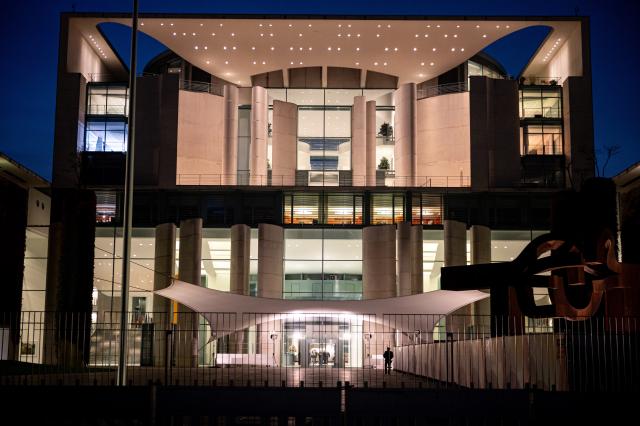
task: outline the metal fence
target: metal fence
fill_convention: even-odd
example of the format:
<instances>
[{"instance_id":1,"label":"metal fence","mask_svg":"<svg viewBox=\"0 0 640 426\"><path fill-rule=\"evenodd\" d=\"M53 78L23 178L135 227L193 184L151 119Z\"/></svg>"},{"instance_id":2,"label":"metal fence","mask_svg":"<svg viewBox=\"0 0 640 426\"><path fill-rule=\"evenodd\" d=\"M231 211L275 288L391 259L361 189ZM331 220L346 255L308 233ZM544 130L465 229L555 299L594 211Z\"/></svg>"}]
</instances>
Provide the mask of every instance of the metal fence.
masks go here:
<instances>
[{"instance_id":1,"label":"metal fence","mask_svg":"<svg viewBox=\"0 0 640 426\"><path fill-rule=\"evenodd\" d=\"M205 313L181 312L172 316L165 313L144 314L128 313L127 353L128 383L135 385L155 384L226 386L398 388L538 389L552 391L619 391L639 388L640 354L638 343L638 323L636 318L591 318L580 321L494 317L391 314L387 315L255 313ZM120 339L119 313L86 313L25 312L0 315L0 384L53 385L110 385L115 383ZM393 353L391 370L385 369L385 353L388 347Z\"/></svg>"},{"instance_id":2,"label":"metal fence","mask_svg":"<svg viewBox=\"0 0 640 426\"><path fill-rule=\"evenodd\" d=\"M455 93L460 93L465 92L469 90L466 81L461 81L463 82L458 82L445 84L418 89L417 94L417 98L418 100L426 98Z\"/></svg>"}]
</instances>

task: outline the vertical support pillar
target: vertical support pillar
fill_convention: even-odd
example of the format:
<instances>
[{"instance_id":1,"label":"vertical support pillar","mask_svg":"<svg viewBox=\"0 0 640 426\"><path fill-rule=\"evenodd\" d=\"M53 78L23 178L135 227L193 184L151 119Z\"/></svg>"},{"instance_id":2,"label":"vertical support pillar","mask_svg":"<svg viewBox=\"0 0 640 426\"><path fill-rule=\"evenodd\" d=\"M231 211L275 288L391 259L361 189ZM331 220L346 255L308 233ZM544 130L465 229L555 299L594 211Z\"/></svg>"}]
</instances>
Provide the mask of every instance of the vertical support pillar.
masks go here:
<instances>
[{"instance_id":1,"label":"vertical support pillar","mask_svg":"<svg viewBox=\"0 0 640 426\"><path fill-rule=\"evenodd\" d=\"M268 133L268 95L267 91L264 87L252 86L251 113L250 160L250 181L251 185L267 185L267 155Z\"/></svg>"},{"instance_id":2,"label":"vertical support pillar","mask_svg":"<svg viewBox=\"0 0 640 426\"><path fill-rule=\"evenodd\" d=\"M295 176L297 165L297 138L298 116L298 107L296 104L275 100L274 99L273 109L272 166L272 185L277 186L295 186Z\"/></svg>"},{"instance_id":3,"label":"vertical support pillar","mask_svg":"<svg viewBox=\"0 0 640 426\"><path fill-rule=\"evenodd\" d=\"M396 287L396 232L395 225L381 225L379 226L371 226L363 228L363 298L367 299L386 298L395 297L397 292Z\"/></svg>"},{"instance_id":4,"label":"vertical support pillar","mask_svg":"<svg viewBox=\"0 0 640 426\"><path fill-rule=\"evenodd\" d=\"M153 284L154 291L168 287L175 272L176 232L176 227L174 223L166 223L156 226L155 231L154 283ZM161 296L153 295L153 305L154 341L154 366L164 366L166 355L166 343L165 332L171 328L171 313L172 311L169 300Z\"/></svg>"},{"instance_id":5,"label":"vertical support pillar","mask_svg":"<svg viewBox=\"0 0 640 426\"><path fill-rule=\"evenodd\" d=\"M415 83L407 83L400 86L396 91L394 95L395 109L395 145L394 149L395 173L395 184L398 186L413 186L417 165L416 145L417 141L417 91Z\"/></svg>"},{"instance_id":6,"label":"vertical support pillar","mask_svg":"<svg viewBox=\"0 0 640 426\"><path fill-rule=\"evenodd\" d=\"M179 280L196 285L200 285L201 267L202 223L201 217L180 221L179 273ZM178 319L178 333L174 338L176 342L176 350L175 359L177 367L197 367L199 316L187 307L180 305Z\"/></svg>"},{"instance_id":7,"label":"vertical support pillar","mask_svg":"<svg viewBox=\"0 0 640 426\"><path fill-rule=\"evenodd\" d=\"M238 132L238 87L231 85L225 85L223 94L224 98L224 126L223 130L224 134L223 159L223 175L221 180L224 185L235 185L237 180Z\"/></svg>"},{"instance_id":8,"label":"vertical support pillar","mask_svg":"<svg viewBox=\"0 0 640 426\"><path fill-rule=\"evenodd\" d=\"M398 280L398 296L406 296L414 294L419 294L423 292L423 280L422 265L423 261L422 232L422 225L412 225L408 222L402 222L397 225L397 258Z\"/></svg>"},{"instance_id":9,"label":"vertical support pillar","mask_svg":"<svg viewBox=\"0 0 640 426\"><path fill-rule=\"evenodd\" d=\"M487 226L479 225L473 225L470 229L470 256L471 264L482 264L491 262L491 230ZM485 330L490 324L489 318L491 314L490 303L490 299L485 299L471 304L471 312L473 316L473 324L477 327L481 327L481 330Z\"/></svg>"},{"instance_id":10,"label":"vertical support pillar","mask_svg":"<svg viewBox=\"0 0 640 426\"><path fill-rule=\"evenodd\" d=\"M236 224L231 227L231 254L230 277L230 292L236 294L249 295L249 281L251 228L243 224Z\"/></svg>"},{"instance_id":11,"label":"vertical support pillar","mask_svg":"<svg viewBox=\"0 0 640 426\"><path fill-rule=\"evenodd\" d=\"M376 115L376 101L368 101L366 104L366 148L365 152L366 162L366 186L376 186L376 170L377 166L376 161L376 148L377 138Z\"/></svg>"},{"instance_id":12,"label":"vertical support pillar","mask_svg":"<svg viewBox=\"0 0 640 426\"><path fill-rule=\"evenodd\" d=\"M366 152L366 120L367 116L366 105L366 98L363 96L355 96L351 116L351 165L353 186L364 186L366 183L366 155L361 155L361 153Z\"/></svg>"},{"instance_id":13,"label":"vertical support pillar","mask_svg":"<svg viewBox=\"0 0 640 426\"><path fill-rule=\"evenodd\" d=\"M284 237L284 231L282 227L276 225L266 224L259 224L258 233L258 296L270 298L282 298L283 280Z\"/></svg>"},{"instance_id":14,"label":"vertical support pillar","mask_svg":"<svg viewBox=\"0 0 640 426\"><path fill-rule=\"evenodd\" d=\"M466 265L466 224L455 220L444 220L444 266L461 266ZM453 332L456 340L463 340L465 337L465 326L469 324L471 310L468 305L455 311L452 316L447 317L446 326L447 332Z\"/></svg>"}]
</instances>

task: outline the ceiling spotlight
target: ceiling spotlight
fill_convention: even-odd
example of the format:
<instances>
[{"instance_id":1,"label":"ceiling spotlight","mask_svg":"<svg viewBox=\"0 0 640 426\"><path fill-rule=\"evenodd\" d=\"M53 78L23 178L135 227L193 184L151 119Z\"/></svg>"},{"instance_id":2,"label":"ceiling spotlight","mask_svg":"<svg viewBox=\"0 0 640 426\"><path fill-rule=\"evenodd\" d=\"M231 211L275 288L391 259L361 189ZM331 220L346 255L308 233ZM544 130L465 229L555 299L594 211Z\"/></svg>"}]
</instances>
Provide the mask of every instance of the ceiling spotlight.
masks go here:
<instances>
[{"instance_id":1,"label":"ceiling spotlight","mask_svg":"<svg viewBox=\"0 0 640 426\"><path fill-rule=\"evenodd\" d=\"M379 39L380 35L381 34L376 34L376 38L377 36Z\"/></svg>"},{"instance_id":2,"label":"ceiling spotlight","mask_svg":"<svg viewBox=\"0 0 640 426\"><path fill-rule=\"evenodd\" d=\"M300 36L298 37L302 37L302 33L297 34Z\"/></svg>"},{"instance_id":3,"label":"ceiling spotlight","mask_svg":"<svg viewBox=\"0 0 640 426\"><path fill-rule=\"evenodd\" d=\"M437 50L436 47L433 47L432 50L433 51L435 52Z\"/></svg>"},{"instance_id":4,"label":"ceiling spotlight","mask_svg":"<svg viewBox=\"0 0 640 426\"><path fill-rule=\"evenodd\" d=\"M328 47L327 50L330 51L333 49L330 47Z\"/></svg>"},{"instance_id":5,"label":"ceiling spotlight","mask_svg":"<svg viewBox=\"0 0 640 426\"><path fill-rule=\"evenodd\" d=\"M254 66L255 65L258 63L255 61L252 62Z\"/></svg>"},{"instance_id":6,"label":"ceiling spotlight","mask_svg":"<svg viewBox=\"0 0 640 426\"><path fill-rule=\"evenodd\" d=\"M342 49L339 47L336 49L339 51Z\"/></svg>"},{"instance_id":7,"label":"ceiling spotlight","mask_svg":"<svg viewBox=\"0 0 640 426\"><path fill-rule=\"evenodd\" d=\"M308 50L311 51L312 49L312 47L309 47Z\"/></svg>"},{"instance_id":8,"label":"ceiling spotlight","mask_svg":"<svg viewBox=\"0 0 640 426\"><path fill-rule=\"evenodd\" d=\"M292 24L288 24L288 25L291 29L292 25Z\"/></svg>"},{"instance_id":9,"label":"ceiling spotlight","mask_svg":"<svg viewBox=\"0 0 640 426\"><path fill-rule=\"evenodd\" d=\"M215 33L211 33L212 37L213 36L217 35Z\"/></svg>"},{"instance_id":10,"label":"ceiling spotlight","mask_svg":"<svg viewBox=\"0 0 640 426\"><path fill-rule=\"evenodd\" d=\"M385 47L384 50L387 51L390 49L387 47Z\"/></svg>"},{"instance_id":11,"label":"ceiling spotlight","mask_svg":"<svg viewBox=\"0 0 640 426\"><path fill-rule=\"evenodd\" d=\"M459 50L463 51L466 49L462 48Z\"/></svg>"},{"instance_id":12,"label":"ceiling spotlight","mask_svg":"<svg viewBox=\"0 0 640 426\"><path fill-rule=\"evenodd\" d=\"M235 35L235 33L231 33L231 36L234 37Z\"/></svg>"},{"instance_id":13,"label":"ceiling spotlight","mask_svg":"<svg viewBox=\"0 0 640 426\"><path fill-rule=\"evenodd\" d=\"M272 37L275 35L272 33L270 33L269 36Z\"/></svg>"},{"instance_id":14,"label":"ceiling spotlight","mask_svg":"<svg viewBox=\"0 0 640 426\"><path fill-rule=\"evenodd\" d=\"M480 28L480 25L476 25L476 28Z\"/></svg>"},{"instance_id":15,"label":"ceiling spotlight","mask_svg":"<svg viewBox=\"0 0 640 426\"><path fill-rule=\"evenodd\" d=\"M225 64L228 65L229 63L229 61L225 61Z\"/></svg>"},{"instance_id":16,"label":"ceiling spotlight","mask_svg":"<svg viewBox=\"0 0 640 426\"><path fill-rule=\"evenodd\" d=\"M395 46L394 51L396 51L397 53L398 49L397 46L396 48Z\"/></svg>"},{"instance_id":17,"label":"ceiling spotlight","mask_svg":"<svg viewBox=\"0 0 640 426\"><path fill-rule=\"evenodd\" d=\"M204 46L204 50L208 50L208 46Z\"/></svg>"},{"instance_id":18,"label":"ceiling spotlight","mask_svg":"<svg viewBox=\"0 0 640 426\"><path fill-rule=\"evenodd\" d=\"M356 62L355 65L358 66L361 64L358 62Z\"/></svg>"},{"instance_id":19,"label":"ceiling spotlight","mask_svg":"<svg viewBox=\"0 0 640 426\"><path fill-rule=\"evenodd\" d=\"M290 48L290 51L293 51L294 47L292 45Z\"/></svg>"},{"instance_id":20,"label":"ceiling spotlight","mask_svg":"<svg viewBox=\"0 0 640 426\"><path fill-rule=\"evenodd\" d=\"M192 36L195 36L197 34L194 32L193 31Z\"/></svg>"},{"instance_id":21,"label":"ceiling spotlight","mask_svg":"<svg viewBox=\"0 0 640 426\"><path fill-rule=\"evenodd\" d=\"M263 25L264 24L259 24L259 27L262 27Z\"/></svg>"},{"instance_id":22,"label":"ceiling spotlight","mask_svg":"<svg viewBox=\"0 0 640 426\"><path fill-rule=\"evenodd\" d=\"M271 51L275 50L275 48L276 47L272 46L270 48Z\"/></svg>"},{"instance_id":23,"label":"ceiling spotlight","mask_svg":"<svg viewBox=\"0 0 640 426\"><path fill-rule=\"evenodd\" d=\"M485 34L484 33L482 37L485 38L488 36Z\"/></svg>"},{"instance_id":24,"label":"ceiling spotlight","mask_svg":"<svg viewBox=\"0 0 640 426\"><path fill-rule=\"evenodd\" d=\"M426 64L423 62L422 61L420 65L423 66Z\"/></svg>"},{"instance_id":25,"label":"ceiling spotlight","mask_svg":"<svg viewBox=\"0 0 640 426\"><path fill-rule=\"evenodd\" d=\"M293 65L295 63L292 61L291 60L290 65Z\"/></svg>"},{"instance_id":26,"label":"ceiling spotlight","mask_svg":"<svg viewBox=\"0 0 640 426\"><path fill-rule=\"evenodd\" d=\"M448 36L448 34L444 34L444 37L447 38Z\"/></svg>"},{"instance_id":27,"label":"ceiling spotlight","mask_svg":"<svg viewBox=\"0 0 640 426\"><path fill-rule=\"evenodd\" d=\"M417 47L414 47L413 50L415 52L418 50Z\"/></svg>"},{"instance_id":28,"label":"ceiling spotlight","mask_svg":"<svg viewBox=\"0 0 640 426\"><path fill-rule=\"evenodd\" d=\"M260 33L260 37L263 37L264 35L264 33Z\"/></svg>"},{"instance_id":29,"label":"ceiling spotlight","mask_svg":"<svg viewBox=\"0 0 640 426\"><path fill-rule=\"evenodd\" d=\"M170 23L170 26L174 26L174 23Z\"/></svg>"},{"instance_id":30,"label":"ceiling spotlight","mask_svg":"<svg viewBox=\"0 0 640 426\"><path fill-rule=\"evenodd\" d=\"M208 60L207 59L206 64L210 64L210 61Z\"/></svg>"},{"instance_id":31,"label":"ceiling spotlight","mask_svg":"<svg viewBox=\"0 0 640 426\"><path fill-rule=\"evenodd\" d=\"M308 24L308 27L312 27L312 24Z\"/></svg>"},{"instance_id":32,"label":"ceiling spotlight","mask_svg":"<svg viewBox=\"0 0 640 426\"><path fill-rule=\"evenodd\" d=\"M387 66L387 62L384 62L383 65L386 66Z\"/></svg>"},{"instance_id":33,"label":"ceiling spotlight","mask_svg":"<svg viewBox=\"0 0 640 426\"><path fill-rule=\"evenodd\" d=\"M431 61L430 66L434 66L435 64L436 63L432 62Z\"/></svg>"},{"instance_id":34,"label":"ceiling spotlight","mask_svg":"<svg viewBox=\"0 0 640 426\"><path fill-rule=\"evenodd\" d=\"M193 47L195 48L193 49L198 50L198 46L197 45Z\"/></svg>"},{"instance_id":35,"label":"ceiling spotlight","mask_svg":"<svg viewBox=\"0 0 640 426\"><path fill-rule=\"evenodd\" d=\"M359 33L355 36L360 37L361 35Z\"/></svg>"},{"instance_id":36,"label":"ceiling spotlight","mask_svg":"<svg viewBox=\"0 0 640 426\"><path fill-rule=\"evenodd\" d=\"M252 46L251 48L252 50L256 50L255 46Z\"/></svg>"},{"instance_id":37,"label":"ceiling spotlight","mask_svg":"<svg viewBox=\"0 0 640 426\"><path fill-rule=\"evenodd\" d=\"M303 64L302 60L300 63L299 61L299 65L303 65Z\"/></svg>"},{"instance_id":38,"label":"ceiling spotlight","mask_svg":"<svg viewBox=\"0 0 640 426\"><path fill-rule=\"evenodd\" d=\"M360 48L358 47L357 46L356 51L360 51Z\"/></svg>"},{"instance_id":39,"label":"ceiling spotlight","mask_svg":"<svg viewBox=\"0 0 640 426\"><path fill-rule=\"evenodd\" d=\"M262 65L266 65L266 61L262 61Z\"/></svg>"},{"instance_id":40,"label":"ceiling spotlight","mask_svg":"<svg viewBox=\"0 0 640 426\"><path fill-rule=\"evenodd\" d=\"M227 46L223 46L223 50L227 50Z\"/></svg>"},{"instance_id":41,"label":"ceiling spotlight","mask_svg":"<svg viewBox=\"0 0 640 426\"><path fill-rule=\"evenodd\" d=\"M424 77L425 75L421 73L420 72L419 77Z\"/></svg>"},{"instance_id":42,"label":"ceiling spotlight","mask_svg":"<svg viewBox=\"0 0 640 426\"><path fill-rule=\"evenodd\" d=\"M374 66L377 66L378 64L378 62L374 62Z\"/></svg>"},{"instance_id":43,"label":"ceiling spotlight","mask_svg":"<svg viewBox=\"0 0 640 426\"><path fill-rule=\"evenodd\" d=\"M456 28L460 28L460 25L457 25Z\"/></svg>"},{"instance_id":44,"label":"ceiling spotlight","mask_svg":"<svg viewBox=\"0 0 640 426\"><path fill-rule=\"evenodd\" d=\"M456 49L455 48L451 48L451 50L453 53Z\"/></svg>"},{"instance_id":45,"label":"ceiling spotlight","mask_svg":"<svg viewBox=\"0 0 640 426\"><path fill-rule=\"evenodd\" d=\"M456 34L454 34L453 37L456 38L459 36Z\"/></svg>"}]
</instances>

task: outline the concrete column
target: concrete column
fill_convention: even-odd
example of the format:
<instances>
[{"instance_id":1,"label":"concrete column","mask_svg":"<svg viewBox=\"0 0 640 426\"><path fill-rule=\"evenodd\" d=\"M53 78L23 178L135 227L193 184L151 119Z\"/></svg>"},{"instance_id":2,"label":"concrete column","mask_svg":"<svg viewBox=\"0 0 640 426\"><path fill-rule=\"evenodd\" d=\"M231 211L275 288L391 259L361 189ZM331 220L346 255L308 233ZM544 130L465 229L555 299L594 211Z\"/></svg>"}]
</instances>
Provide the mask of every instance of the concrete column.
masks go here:
<instances>
[{"instance_id":1,"label":"concrete column","mask_svg":"<svg viewBox=\"0 0 640 426\"><path fill-rule=\"evenodd\" d=\"M179 273L179 280L200 286L201 268L202 218L195 218L180 221ZM175 357L177 367L196 367L198 351L198 315L184 305L179 305L178 328L178 334L174 337L176 341L176 350Z\"/></svg>"},{"instance_id":2,"label":"concrete column","mask_svg":"<svg viewBox=\"0 0 640 426\"><path fill-rule=\"evenodd\" d=\"M231 254L230 277L230 292L236 294L249 295L249 280L251 228L243 224L236 224L231 227Z\"/></svg>"},{"instance_id":3,"label":"concrete column","mask_svg":"<svg viewBox=\"0 0 640 426\"><path fill-rule=\"evenodd\" d=\"M268 224L259 224L258 233L258 297L282 298L283 280L284 234L283 228L279 226Z\"/></svg>"},{"instance_id":4,"label":"concrete column","mask_svg":"<svg viewBox=\"0 0 640 426\"><path fill-rule=\"evenodd\" d=\"M397 259L398 281L398 296L407 296L413 294L418 294L423 292L423 276L422 265L423 261L422 232L422 225L412 225L408 222L402 222L397 225Z\"/></svg>"},{"instance_id":5,"label":"concrete column","mask_svg":"<svg viewBox=\"0 0 640 426\"><path fill-rule=\"evenodd\" d=\"M470 256L471 264L491 263L491 231L488 227L480 225L473 225L470 229Z\"/></svg>"},{"instance_id":6,"label":"concrete column","mask_svg":"<svg viewBox=\"0 0 640 426\"><path fill-rule=\"evenodd\" d=\"M363 299L369 299L396 297L396 232L395 225L381 225L379 226L371 226L363 228Z\"/></svg>"},{"instance_id":7,"label":"concrete column","mask_svg":"<svg viewBox=\"0 0 640 426\"><path fill-rule=\"evenodd\" d=\"M444 266L459 266L466 265L466 227L465 223L452 220L444 220ZM470 305L459 309L446 319L446 326L447 332L453 332L455 340L461 340L466 337L465 331L472 322L470 316L472 313Z\"/></svg>"},{"instance_id":8,"label":"concrete column","mask_svg":"<svg viewBox=\"0 0 640 426\"><path fill-rule=\"evenodd\" d=\"M351 165L353 184L355 186L364 186L366 183L366 155L362 155L366 150L366 98L363 96L355 96L354 100L351 117Z\"/></svg>"},{"instance_id":9,"label":"concrete column","mask_svg":"<svg viewBox=\"0 0 640 426\"><path fill-rule=\"evenodd\" d=\"M417 92L415 83L407 83L400 86L394 94L395 112L395 138L394 157L395 181L396 185L405 186L413 186L415 174L417 167L416 142L417 144Z\"/></svg>"},{"instance_id":10,"label":"concrete column","mask_svg":"<svg viewBox=\"0 0 640 426\"><path fill-rule=\"evenodd\" d=\"M368 101L366 104L366 144L365 148L366 166L366 186L376 186L376 168L377 170L376 157L377 127L376 126L376 101Z\"/></svg>"},{"instance_id":11,"label":"concrete column","mask_svg":"<svg viewBox=\"0 0 640 426\"><path fill-rule=\"evenodd\" d=\"M222 182L228 185L232 185L236 184L237 174L238 138L238 87L231 85L224 85L224 125L223 129L224 135L223 156L223 177Z\"/></svg>"},{"instance_id":12,"label":"concrete column","mask_svg":"<svg viewBox=\"0 0 640 426\"><path fill-rule=\"evenodd\" d=\"M444 220L444 266L457 266L466 265L466 225L462 222L451 220Z\"/></svg>"},{"instance_id":13,"label":"concrete column","mask_svg":"<svg viewBox=\"0 0 640 426\"><path fill-rule=\"evenodd\" d=\"M593 177L595 168L593 116L592 89L591 78L573 76L567 78L563 83L562 90L564 134L563 138L565 161L569 166L566 171L566 186L579 190L586 179Z\"/></svg>"},{"instance_id":14,"label":"concrete column","mask_svg":"<svg viewBox=\"0 0 640 426\"><path fill-rule=\"evenodd\" d=\"M172 223L166 223L156 226L155 231L154 284L154 291L168 287L175 272L176 232L176 226ZM171 303L167 298L160 296L152 295L153 303L154 341L154 366L165 366L166 346L165 331L169 329L171 318Z\"/></svg>"},{"instance_id":15,"label":"concrete column","mask_svg":"<svg viewBox=\"0 0 640 426\"><path fill-rule=\"evenodd\" d=\"M277 186L291 186L295 185L295 173L297 166L297 138L298 116L298 107L296 104L274 100L273 109L272 162L272 185Z\"/></svg>"},{"instance_id":16,"label":"concrete column","mask_svg":"<svg viewBox=\"0 0 640 426\"><path fill-rule=\"evenodd\" d=\"M471 264L491 263L491 231L488 227L480 225L473 225L470 229L470 256ZM473 322L476 326L486 330L490 325L490 316L491 312L490 305L490 299L485 299L471 304L471 313L474 315Z\"/></svg>"},{"instance_id":17,"label":"concrete column","mask_svg":"<svg viewBox=\"0 0 640 426\"><path fill-rule=\"evenodd\" d=\"M250 162L250 185L267 185L267 155L268 133L268 94L265 88L258 86L252 87L251 112Z\"/></svg>"}]
</instances>

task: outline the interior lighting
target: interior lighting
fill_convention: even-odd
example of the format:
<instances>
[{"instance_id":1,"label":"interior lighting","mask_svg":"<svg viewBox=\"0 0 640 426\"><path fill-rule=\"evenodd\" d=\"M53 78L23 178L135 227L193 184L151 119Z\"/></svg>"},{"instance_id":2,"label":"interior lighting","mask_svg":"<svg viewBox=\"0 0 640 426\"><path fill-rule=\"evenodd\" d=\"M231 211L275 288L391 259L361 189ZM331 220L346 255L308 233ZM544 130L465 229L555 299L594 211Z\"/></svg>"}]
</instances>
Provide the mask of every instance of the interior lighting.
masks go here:
<instances>
[{"instance_id":1,"label":"interior lighting","mask_svg":"<svg viewBox=\"0 0 640 426\"><path fill-rule=\"evenodd\" d=\"M420 65L423 66L426 64L423 62L422 61Z\"/></svg>"},{"instance_id":2,"label":"interior lighting","mask_svg":"<svg viewBox=\"0 0 640 426\"><path fill-rule=\"evenodd\" d=\"M435 52L437 50L436 47L433 47L432 50L433 51Z\"/></svg>"},{"instance_id":3,"label":"interior lighting","mask_svg":"<svg viewBox=\"0 0 640 426\"><path fill-rule=\"evenodd\" d=\"M374 66L377 66L378 64L378 62L374 62Z\"/></svg>"},{"instance_id":4,"label":"interior lighting","mask_svg":"<svg viewBox=\"0 0 640 426\"><path fill-rule=\"evenodd\" d=\"M485 38L488 36L485 34L484 33L482 37Z\"/></svg>"},{"instance_id":5,"label":"interior lighting","mask_svg":"<svg viewBox=\"0 0 640 426\"><path fill-rule=\"evenodd\" d=\"M360 51L360 48L358 47L357 46L356 51Z\"/></svg>"},{"instance_id":6,"label":"interior lighting","mask_svg":"<svg viewBox=\"0 0 640 426\"><path fill-rule=\"evenodd\" d=\"M376 38L377 36L379 39L380 35L381 34L376 34Z\"/></svg>"},{"instance_id":7,"label":"interior lighting","mask_svg":"<svg viewBox=\"0 0 640 426\"><path fill-rule=\"evenodd\" d=\"M414 47L413 50L415 52L418 50L417 47Z\"/></svg>"},{"instance_id":8,"label":"interior lighting","mask_svg":"<svg viewBox=\"0 0 640 426\"><path fill-rule=\"evenodd\" d=\"M456 38L459 36L456 34L454 34L453 37Z\"/></svg>"},{"instance_id":9,"label":"interior lighting","mask_svg":"<svg viewBox=\"0 0 640 426\"><path fill-rule=\"evenodd\" d=\"M384 50L387 51L390 49L387 47L385 47Z\"/></svg>"},{"instance_id":10,"label":"interior lighting","mask_svg":"<svg viewBox=\"0 0 640 426\"><path fill-rule=\"evenodd\" d=\"M270 50L274 51L272 50L275 50L275 48L276 47L272 46L271 45Z\"/></svg>"},{"instance_id":11,"label":"interior lighting","mask_svg":"<svg viewBox=\"0 0 640 426\"><path fill-rule=\"evenodd\" d=\"M432 62L431 61L430 66L434 66L435 64L436 63Z\"/></svg>"},{"instance_id":12,"label":"interior lighting","mask_svg":"<svg viewBox=\"0 0 640 426\"><path fill-rule=\"evenodd\" d=\"M396 48L395 46L394 51L396 51L397 53L398 49L397 46Z\"/></svg>"},{"instance_id":13,"label":"interior lighting","mask_svg":"<svg viewBox=\"0 0 640 426\"><path fill-rule=\"evenodd\" d=\"M383 65L386 66L387 66L387 62L384 62Z\"/></svg>"}]
</instances>

